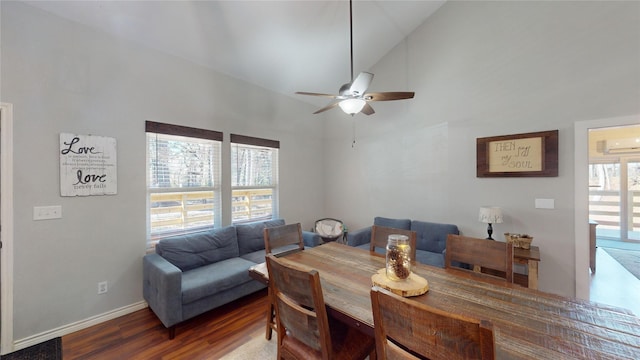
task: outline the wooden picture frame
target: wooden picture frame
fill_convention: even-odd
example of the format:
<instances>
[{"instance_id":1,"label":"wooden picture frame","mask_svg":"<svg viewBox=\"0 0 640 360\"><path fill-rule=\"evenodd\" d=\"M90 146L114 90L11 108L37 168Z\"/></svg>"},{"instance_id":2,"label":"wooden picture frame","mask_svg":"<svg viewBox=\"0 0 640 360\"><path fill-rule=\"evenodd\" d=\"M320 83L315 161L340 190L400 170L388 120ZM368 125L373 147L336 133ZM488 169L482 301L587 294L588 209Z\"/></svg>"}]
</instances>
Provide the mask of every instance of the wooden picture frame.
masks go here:
<instances>
[{"instance_id":1,"label":"wooden picture frame","mask_svg":"<svg viewBox=\"0 0 640 360\"><path fill-rule=\"evenodd\" d=\"M477 138L476 148L477 152L477 177L558 177L558 130L547 131L490 137Z\"/></svg>"}]
</instances>

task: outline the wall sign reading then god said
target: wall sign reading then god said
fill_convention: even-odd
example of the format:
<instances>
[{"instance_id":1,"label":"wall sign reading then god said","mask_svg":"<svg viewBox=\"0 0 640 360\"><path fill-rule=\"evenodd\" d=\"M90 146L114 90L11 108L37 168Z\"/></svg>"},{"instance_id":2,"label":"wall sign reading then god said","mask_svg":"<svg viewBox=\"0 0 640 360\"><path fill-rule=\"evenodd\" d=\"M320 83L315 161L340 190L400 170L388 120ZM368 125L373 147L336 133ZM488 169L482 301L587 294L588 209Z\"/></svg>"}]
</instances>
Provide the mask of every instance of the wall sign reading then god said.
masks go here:
<instances>
[{"instance_id":1,"label":"wall sign reading then god said","mask_svg":"<svg viewBox=\"0 0 640 360\"><path fill-rule=\"evenodd\" d=\"M108 195L117 194L117 170L116 139L112 138L88 135L81 135L60 133L60 176L61 196L77 196Z\"/></svg>"},{"instance_id":2,"label":"wall sign reading then god said","mask_svg":"<svg viewBox=\"0 0 640 360\"><path fill-rule=\"evenodd\" d=\"M558 130L482 138L477 138L477 177L553 177L558 176Z\"/></svg>"}]
</instances>

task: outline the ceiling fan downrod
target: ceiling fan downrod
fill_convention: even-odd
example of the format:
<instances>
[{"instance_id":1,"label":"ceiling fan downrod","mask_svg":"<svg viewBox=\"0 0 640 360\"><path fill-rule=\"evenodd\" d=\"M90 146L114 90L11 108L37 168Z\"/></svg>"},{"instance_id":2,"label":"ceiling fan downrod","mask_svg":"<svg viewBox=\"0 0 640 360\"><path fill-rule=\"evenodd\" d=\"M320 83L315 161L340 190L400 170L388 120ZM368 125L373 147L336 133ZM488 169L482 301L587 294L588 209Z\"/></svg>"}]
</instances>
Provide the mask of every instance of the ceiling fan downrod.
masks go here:
<instances>
[{"instance_id":1,"label":"ceiling fan downrod","mask_svg":"<svg viewBox=\"0 0 640 360\"><path fill-rule=\"evenodd\" d=\"M353 82L354 78L354 73L353 46L353 27L352 6L352 0L350 0L349 3L349 10L350 22L349 20L350 28L350 54L351 74L350 81Z\"/></svg>"}]
</instances>

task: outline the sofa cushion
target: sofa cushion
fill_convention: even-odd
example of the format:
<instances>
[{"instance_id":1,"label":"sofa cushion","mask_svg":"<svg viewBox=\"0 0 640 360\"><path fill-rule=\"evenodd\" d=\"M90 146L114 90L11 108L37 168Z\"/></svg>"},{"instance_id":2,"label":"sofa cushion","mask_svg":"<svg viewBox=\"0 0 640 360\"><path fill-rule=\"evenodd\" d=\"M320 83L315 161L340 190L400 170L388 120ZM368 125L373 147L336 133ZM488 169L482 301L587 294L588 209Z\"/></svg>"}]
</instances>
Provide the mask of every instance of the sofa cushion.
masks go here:
<instances>
[{"instance_id":1,"label":"sofa cushion","mask_svg":"<svg viewBox=\"0 0 640 360\"><path fill-rule=\"evenodd\" d=\"M411 227L411 219L396 219L381 217L374 217L374 225L388 227L392 228L409 230Z\"/></svg>"},{"instance_id":2,"label":"sofa cushion","mask_svg":"<svg viewBox=\"0 0 640 360\"><path fill-rule=\"evenodd\" d=\"M370 249L370 243L371 242L355 246L357 248L358 248L369 251ZM378 248L376 248L376 252L378 252ZM386 253L386 248L385 251L383 254Z\"/></svg>"},{"instance_id":3,"label":"sofa cushion","mask_svg":"<svg viewBox=\"0 0 640 360\"><path fill-rule=\"evenodd\" d=\"M256 263L237 257L236 257L200 267L183 273L182 280L182 303L187 304L229 289L253 280L248 273L248 269Z\"/></svg>"},{"instance_id":4,"label":"sofa cushion","mask_svg":"<svg viewBox=\"0 0 640 360\"><path fill-rule=\"evenodd\" d=\"M459 234L458 227L455 225L450 224L434 223L415 220L411 222L411 230L416 232L417 238L416 245L417 250L423 250L441 254L446 249L446 240L448 234Z\"/></svg>"},{"instance_id":5,"label":"sofa cushion","mask_svg":"<svg viewBox=\"0 0 640 360\"><path fill-rule=\"evenodd\" d=\"M266 227L282 226L286 222L282 219L274 219L276 220L271 220L235 225L235 228L237 236L239 249L239 254L242 255L250 253L259 250L265 250L263 230Z\"/></svg>"},{"instance_id":6,"label":"sofa cushion","mask_svg":"<svg viewBox=\"0 0 640 360\"><path fill-rule=\"evenodd\" d=\"M440 253L436 253L428 251L420 250L416 250L416 261L420 263L439 267L444 268L444 256Z\"/></svg>"},{"instance_id":7,"label":"sofa cushion","mask_svg":"<svg viewBox=\"0 0 640 360\"><path fill-rule=\"evenodd\" d=\"M265 251L266 250L259 250L257 251L252 252L242 255L241 254L241 258L245 259L257 264L262 263L266 261L265 256L266 256Z\"/></svg>"},{"instance_id":8,"label":"sofa cushion","mask_svg":"<svg viewBox=\"0 0 640 360\"><path fill-rule=\"evenodd\" d=\"M158 241L155 252L183 271L185 271L223 260L239 256L238 243L236 237L236 232L234 226L228 226L223 228L183 235L174 236Z\"/></svg>"}]
</instances>

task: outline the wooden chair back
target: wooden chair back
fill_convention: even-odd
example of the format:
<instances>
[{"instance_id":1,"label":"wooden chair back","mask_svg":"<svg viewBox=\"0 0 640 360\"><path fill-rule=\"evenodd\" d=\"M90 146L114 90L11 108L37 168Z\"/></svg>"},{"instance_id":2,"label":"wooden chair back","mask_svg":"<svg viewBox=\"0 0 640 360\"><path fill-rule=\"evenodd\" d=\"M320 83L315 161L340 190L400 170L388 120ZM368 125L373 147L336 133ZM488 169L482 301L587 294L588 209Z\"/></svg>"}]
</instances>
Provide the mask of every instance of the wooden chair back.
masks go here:
<instances>
[{"instance_id":1,"label":"wooden chair back","mask_svg":"<svg viewBox=\"0 0 640 360\"><path fill-rule=\"evenodd\" d=\"M297 265L293 265L286 257L277 257L272 254L267 256L267 264L270 280L269 284L272 300L275 305L278 339L278 359L319 359L362 360L368 355L375 360L375 342L373 337L368 335L356 328L331 318L327 314L319 275L317 271Z\"/></svg>"},{"instance_id":2,"label":"wooden chair back","mask_svg":"<svg viewBox=\"0 0 640 360\"><path fill-rule=\"evenodd\" d=\"M483 274L484 275L494 277L498 276L504 279L508 282L513 283L513 244L483 239L468 237L460 235L449 234L447 238L445 260L445 268L451 268L465 270L451 264L455 261L462 263L473 265L475 273L479 273L486 269L492 270L489 275Z\"/></svg>"},{"instance_id":3,"label":"wooden chair back","mask_svg":"<svg viewBox=\"0 0 640 360\"><path fill-rule=\"evenodd\" d=\"M372 254L380 256L381 254L376 252L375 249L378 248L386 249L387 242L388 240L388 236L394 234L404 235L408 237L410 243L411 249L411 253L410 255L412 264L416 262L416 251L417 233L414 231L404 229L400 229L388 227L373 225L372 227L370 245L370 251Z\"/></svg>"},{"instance_id":4,"label":"wooden chair back","mask_svg":"<svg viewBox=\"0 0 640 360\"><path fill-rule=\"evenodd\" d=\"M301 223L296 223L273 227L268 227L263 230L263 234L265 245L265 249L266 255L273 254L276 256L284 256L288 254L304 250L304 245L303 241ZM269 295L271 302L268 307L267 314L267 320L265 336L267 340L271 339L273 330L277 331L277 324L275 320L275 306L273 302L273 297L269 286Z\"/></svg>"},{"instance_id":5,"label":"wooden chair back","mask_svg":"<svg viewBox=\"0 0 640 360\"><path fill-rule=\"evenodd\" d=\"M314 270L296 268L286 263L285 259L277 258L273 255L267 255L267 266L270 279L269 283L275 305L277 328L285 331L278 331L278 359L286 358L296 357L302 349L307 348L311 351L308 358L316 357L312 352L319 352L325 354L332 354L329 325L318 272ZM300 342L305 346L299 346Z\"/></svg>"},{"instance_id":6,"label":"wooden chair back","mask_svg":"<svg viewBox=\"0 0 640 360\"><path fill-rule=\"evenodd\" d=\"M290 253L300 251L304 249L304 245L301 226L300 222L299 223L291 224L273 227L268 227L263 230L266 254L274 254L277 256L283 256Z\"/></svg>"},{"instance_id":7,"label":"wooden chair back","mask_svg":"<svg viewBox=\"0 0 640 360\"><path fill-rule=\"evenodd\" d=\"M422 359L427 358L433 360L494 359L494 341L492 324L488 321L474 319L458 314L449 313L439 309L394 294L386 290L374 286L371 291L371 296L374 324L376 351L378 359Z\"/></svg>"}]
</instances>

